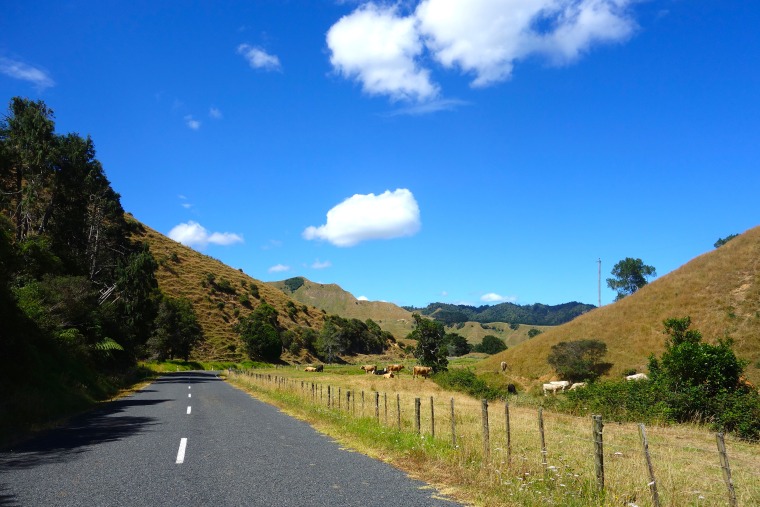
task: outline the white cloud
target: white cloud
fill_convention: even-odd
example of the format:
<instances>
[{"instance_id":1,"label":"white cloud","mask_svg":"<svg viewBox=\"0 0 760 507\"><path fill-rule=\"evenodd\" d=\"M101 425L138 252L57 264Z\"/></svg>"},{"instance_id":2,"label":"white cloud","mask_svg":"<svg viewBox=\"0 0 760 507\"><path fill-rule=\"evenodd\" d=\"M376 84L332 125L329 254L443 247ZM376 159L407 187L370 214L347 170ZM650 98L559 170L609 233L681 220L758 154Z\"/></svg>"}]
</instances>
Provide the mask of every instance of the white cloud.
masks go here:
<instances>
[{"instance_id":1,"label":"white cloud","mask_svg":"<svg viewBox=\"0 0 760 507\"><path fill-rule=\"evenodd\" d=\"M431 58L447 69L474 75L472 87L484 87L509 79L516 62L536 55L546 57L552 64L566 64L574 61L596 44L625 41L637 27L628 9L636 0L421 0L411 15L402 16L396 7L379 7L373 3L366 3L334 24L327 33L327 42L333 67L345 77L359 80L368 93L389 95L393 99L404 98L423 103L437 98L439 90L431 81L429 69L422 66L426 59Z\"/></svg>"},{"instance_id":2,"label":"white cloud","mask_svg":"<svg viewBox=\"0 0 760 507\"><path fill-rule=\"evenodd\" d=\"M0 73L4 74L12 78L30 82L36 86L39 90L55 86L55 82L45 71L17 60L13 60L5 57L0 57Z\"/></svg>"},{"instance_id":3,"label":"white cloud","mask_svg":"<svg viewBox=\"0 0 760 507\"><path fill-rule=\"evenodd\" d=\"M387 191L379 195L370 194L366 195L357 194L345 200L328 211L326 224L318 227L310 226L301 235L308 240L318 239L326 240L338 247L350 247L367 240L382 239L389 239L415 235L421 227L419 207L412 193L407 189L398 189L393 192Z\"/></svg>"},{"instance_id":4,"label":"white cloud","mask_svg":"<svg viewBox=\"0 0 760 507\"><path fill-rule=\"evenodd\" d=\"M316 269L324 269L332 266L331 262L329 261L325 261L323 262L318 259L315 262L311 264L311 268Z\"/></svg>"},{"instance_id":5,"label":"white cloud","mask_svg":"<svg viewBox=\"0 0 760 507\"><path fill-rule=\"evenodd\" d=\"M199 129L201 125L200 121L194 119L192 115L186 115L184 118L187 127L193 130L197 130Z\"/></svg>"},{"instance_id":6,"label":"white cloud","mask_svg":"<svg viewBox=\"0 0 760 507\"><path fill-rule=\"evenodd\" d=\"M269 250L282 247L283 243L282 241L278 240L271 239L267 244L261 246L262 251L263 250Z\"/></svg>"},{"instance_id":7,"label":"white cloud","mask_svg":"<svg viewBox=\"0 0 760 507\"><path fill-rule=\"evenodd\" d=\"M223 117L221 110L215 107L211 107L209 110L209 117L213 119L222 119Z\"/></svg>"},{"instance_id":8,"label":"white cloud","mask_svg":"<svg viewBox=\"0 0 760 507\"><path fill-rule=\"evenodd\" d=\"M209 244L225 246L243 242L243 236L232 233L223 233L215 232L211 233L201 225L193 221L189 221L186 223L179 224L169 231L168 236L172 239L187 246L193 247L204 248Z\"/></svg>"},{"instance_id":9,"label":"white cloud","mask_svg":"<svg viewBox=\"0 0 760 507\"><path fill-rule=\"evenodd\" d=\"M248 62L251 67L257 69L261 69L269 71L276 71L281 69L281 65L278 57L270 54L261 48L244 44L240 44L237 49L237 53L242 55Z\"/></svg>"},{"instance_id":10,"label":"white cloud","mask_svg":"<svg viewBox=\"0 0 760 507\"><path fill-rule=\"evenodd\" d=\"M356 79L361 83L365 92L372 95L387 95L396 100L401 99L417 101L425 101L438 96L438 87L430 81L430 71L422 68L414 60L421 55L424 49L420 35L415 28L415 20L410 17L399 17L396 7L383 7L368 3L360 7L350 14L343 17L330 28L327 34L327 44L331 53L330 62L338 73L349 79Z\"/></svg>"},{"instance_id":11,"label":"white cloud","mask_svg":"<svg viewBox=\"0 0 760 507\"><path fill-rule=\"evenodd\" d=\"M358 299L356 300L363 301L369 301L369 299L365 296L360 296L356 298Z\"/></svg>"},{"instance_id":12,"label":"white cloud","mask_svg":"<svg viewBox=\"0 0 760 507\"><path fill-rule=\"evenodd\" d=\"M290 270L290 267L286 265L281 264L277 264L269 268L268 271L270 273L276 273L285 272Z\"/></svg>"},{"instance_id":13,"label":"white cloud","mask_svg":"<svg viewBox=\"0 0 760 507\"><path fill-rule=\"evenodd\" d=\"M517 298L513 296L502 296L496 293L488 293L483 295L480 299L482 302L491 303L514 302Z\"/></svg>"}]
</instances>

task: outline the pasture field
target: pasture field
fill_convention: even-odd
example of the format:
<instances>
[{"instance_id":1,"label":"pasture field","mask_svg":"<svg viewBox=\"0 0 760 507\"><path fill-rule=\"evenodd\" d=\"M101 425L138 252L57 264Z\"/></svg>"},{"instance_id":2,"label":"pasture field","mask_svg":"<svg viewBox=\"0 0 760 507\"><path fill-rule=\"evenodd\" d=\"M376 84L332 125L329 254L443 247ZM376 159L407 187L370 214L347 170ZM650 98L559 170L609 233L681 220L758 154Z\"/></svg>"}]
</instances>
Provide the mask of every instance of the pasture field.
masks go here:
<instances>
[{"instance_id":1,"label":"pasture field","mask_svg":"<svg viewBox=\"0 0 760 507\"><path fill-rule=\"evenodd\" d=\"M507 403L493 401L487 406L489 442L485 446L482 402L460 393L446 391L429 379L412 379L410 363L399 377L390 379L363 373L358 365L326 366L323 373L304 372L303 366L259 369L228 373L228 381L304 420L348 447L383 460L438 487L442 492L464 503L482 506L653 506L650 482L638 425L609 423L603 429L604 492L597 488L592 420L542 410L545 453L542 449L539 427L539 399L509 398L509 444L507 440ZM699 426L682 425L666 427L646 426L650 455L661 506L709 506L730 505L714 434ZM760 443L739 441L727 435L726 446L738 506L760 505ZM415 398L420 398L420 432L416 431ZM454 428L452 436L452 399L454 408Z\"/></svg>"}]
</instances>

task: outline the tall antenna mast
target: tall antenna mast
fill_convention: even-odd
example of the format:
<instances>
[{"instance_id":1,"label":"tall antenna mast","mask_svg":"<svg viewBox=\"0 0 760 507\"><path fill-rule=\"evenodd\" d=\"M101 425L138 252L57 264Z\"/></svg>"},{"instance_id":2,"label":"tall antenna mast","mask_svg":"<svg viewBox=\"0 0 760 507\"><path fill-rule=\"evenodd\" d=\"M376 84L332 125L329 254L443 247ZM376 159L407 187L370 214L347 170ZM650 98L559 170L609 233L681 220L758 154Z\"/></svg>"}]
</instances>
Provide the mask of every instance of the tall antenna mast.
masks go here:
<instances>
[{"instance_id":1,"label":"tall antenna mast","mask_svg":"<svg viewBox=\"0 0 760 507\"><path fill-rule=\"evenodd\" d=\"M598 307L601 307L601 260L599 257L598 262Z\"/></svg>"}]
</instances>

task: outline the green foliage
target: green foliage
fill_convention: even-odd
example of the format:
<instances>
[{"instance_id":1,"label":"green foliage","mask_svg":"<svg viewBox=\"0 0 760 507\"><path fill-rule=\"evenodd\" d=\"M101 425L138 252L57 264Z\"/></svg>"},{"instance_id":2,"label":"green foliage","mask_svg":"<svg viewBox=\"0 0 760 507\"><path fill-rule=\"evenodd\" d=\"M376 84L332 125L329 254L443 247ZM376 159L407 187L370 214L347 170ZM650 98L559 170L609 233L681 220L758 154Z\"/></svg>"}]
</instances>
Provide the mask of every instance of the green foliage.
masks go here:
<instances>
[{"instance_id":1,"label":"green foliage","mask_svg":"<svg viewBox=\"0 0 760 507\"><path fill-rule=\"evenodd\" d=\"M547 362L555 369L561 378L576 382L596 379L611 367L611 363L602 363L601 360L607 352L607 347L605 343L597 340L579 340L568 342L561 342L553 346L547 358Z\"/></svg>"},{"instance_id":2,"label":"green foliage","mask_svg":"<svg viewBox=\"0 0 760 507\"><path fill-rule=\"evenodd\" d=\"M465 368L452 368L452 369L438 373L431 378L444 389L453 390L463 392L479 399L487 399L491 400L498 399L502 399L506 397L504 392L494 387L489 386L484 380L476 376L474 372Z\"/></svg>"},{"instance_id":3,"label":"green foliage","mask_svg":"<svg viewBox=\"0 0 760 507\"><path fill-rule=\"evenodd\" d=\"M261 298L260 297L259 290L258 286L254 283L252 283L249 290L251 296L257 299Z\"/></svg>"},{"instance_id":4,"label":"green foliage","mask_svg":"<svg viewBox=\"0 0 760 507\"><path fill-rule=\"evenodd\" d=\"M391 334L381 329L377 323L369 319L365 322L355 319L346 319L330 314L326 319L315 345L317 354L324 360L331 363L338 354L352 353L377 354L383 352L394 339Z\"/></svg>"},{"instance_id":5,"label":"green foliage","mask_svg":"<svg viewBox=\"0 0 760 507\"><path fill-rule=\"evenodd\" d=\"M160 302L156 319L154 332L148 342L149 349L157 360L161 361L178 358L188 361L193 347L203 339L203 334L191 302L185 298L178 299L167 297L163 297Z\"/></svg>"},{"instance_id":6,"label":"green foliage","mask_svg":"<svg viewBox=\"0 0 760 507\"><path fill-rule=\"evenodd\" d=\"M286 280L283 282L290 292L295 292L299 288L304 285L305 281L303 277L295 277Z\"/></svg>"},{"instance_id":7,"label":"green foliage","mask_svg":"<svg viewBox=\"0 0 760 507\"><path fill-rule=\"evenodd\" d=\"M729 241L733 239L739 235L737 234L732 234L724 238L720 238L714 243L714 247L717 248L721 247Z\"/></svg>"},{"instance_id":8,"label":"green foliage","mask_svg":"<svg viewBox=\"0 0 760 507\"><path fill-rule=\"evenodd\" d=\"M509 324L510 329L514 331L516 331L519 329L520 325L520 324L516 322L513 322Z\"/></svg>"},{"instance_id":9,"label":"green foliage","mask_svg":"<svg viewBox=\"0 0 760 507\"><path fill-rule=\"evenodd\" d=\"M649 277L656 276L656 271L653 266L645 265L641 259L635 259L628 257L618 262L613 268L611 272L614 278L608 278L606 281L609 288L617 292L616 301L621 299L627 295L632 294L647 284Z\"/></svg>"},{"instance_id":10,"label":"green foliage","mask_svg":"<svg viewBox=\"0 0 760 507\"><path fill-rule=\"evenodd\" d=\"M528 338L533 338L536 336L537 336L543 332L543 331L540 330L535 328L532 328L527 332Z\"/></svg>"},{"instance_id":11,"label":"green foliage","mask_svg":"<svg viewBox=\"0 0 760 507\"><path fill-rule=\"evenodd\" d=\"M247 293L243 293L238 296L238 302L243 306L247 308L251 308L251 302L249 297Z\"/></svg>"},{"instance_id":12,"label":"green foliage","mask_svg":"<svg viewBox=\"0 0 760 507\"><path fill-rule=\"evenodd\" d=\"M594 308L595 306L574 302L551 306L541 304L519 305L512 303L502 303L494 305L484 305L479 307L441 303L433 303L424 308L407 307L406 309L432 318L443 323L448 326L463 327L465 322L470 321L483 323L502 322L521 323L529 325L558 325L568 322Z\"/></svg>"},{"instance_id":13,"label":"green foliage","mask_svg":"<svg viewBox=\"0 0 760 507\"><path fill-rule=\"evenodd\" d=\"M448 360L446 356L447 350L444 338L445 334L443 325L439 322L423 318L418 314L414 312L413 317L415 320L415 329L409 334L408 338L418 341L414 354L420 364L424 366L429 366L433 368L433 372L446 371L448 364Z\"/></svg>"},{"instance_id":14,"label":"green foliage","mask_svg":"<svg viewBox=\"0 0 760 507\"><path fill-rule=\"evenodd\" d=\"M505 342L501 339L493 335L485 335L480 343L474 347L474 351L477 352L489 354L495 354L508 349Z\"/></svg>"},{"instance_id":15,"label":"green foliage","mask_svg":"<svg viewBox=\"0 0 760 507\"><path fill-rule=\"evenodd\" d=\"M245 345L248 355L251 359L261 359L267 361L277 361L282 351L282 342L280 336L281 331L277 319L278 311L266 303L261 303L249 316L238 323L236 329Z\"/></svg>"},{"instance_id":16,"label":"green foliage","mask_svg":"<svg viewBox=\"0 0 760 507\"><path fill-rule=\"evenodd\" d=\"M456 333L449 333L444 336L444 344L447 350L447 355L454 357L465 355L472 351L472 347L464 337Z\"/></svg>"}]
</instances>

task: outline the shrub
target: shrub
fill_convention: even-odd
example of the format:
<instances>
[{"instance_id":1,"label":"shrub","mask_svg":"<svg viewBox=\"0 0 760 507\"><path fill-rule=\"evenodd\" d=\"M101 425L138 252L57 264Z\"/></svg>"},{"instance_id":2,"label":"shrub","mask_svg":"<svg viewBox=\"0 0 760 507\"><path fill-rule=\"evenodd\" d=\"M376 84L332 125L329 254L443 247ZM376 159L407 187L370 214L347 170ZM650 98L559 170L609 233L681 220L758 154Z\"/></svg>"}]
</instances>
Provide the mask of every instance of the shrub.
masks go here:
<instances>
[{"instance_id":1,"label":"shrub","mask_svg":"<svg viewBox=\"0 0 760 507\"><path fill-rule=\"evenodd\" d=\"M504 398L506 393L498 389L490 386L482 379L476 376L474 372L465 368L457 368L446 371L437 373L431 378L444 389L449 389L464 392L476 398L490 400Z\"/></svg>"},{"instance_id":2,"label":"shrub","mask_svg":"<svg viewBox=\"0 0 760 507\"><path fill-rule=\"evenodd\" d=\"M552 347L547 361L557 372L562 378L576 382L594 380L610 369L611 364L599 362L608 350L605 343L597 340L578 340L569 342L560 342Z\"/></svg>"},{"instance_id":3,"label":"shrub","mask_svg":"<svg viewBox=\"0 0 760 507\"><path fill-rule=\"evenodd\" d=\"M489 354L495 354L508 349L505 342L501 339L495 336L491 335L487 335L483 337L481 344L474 346L474 351Z\"/></svg>"}]
</instances>

